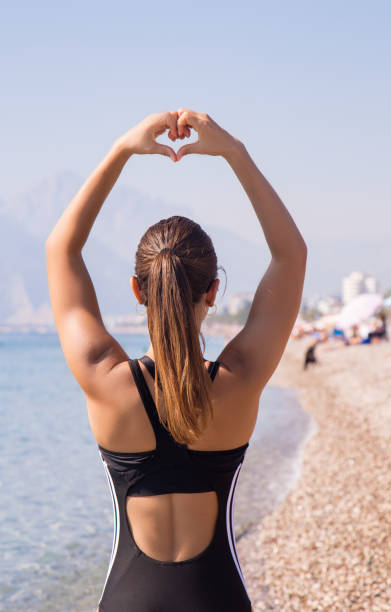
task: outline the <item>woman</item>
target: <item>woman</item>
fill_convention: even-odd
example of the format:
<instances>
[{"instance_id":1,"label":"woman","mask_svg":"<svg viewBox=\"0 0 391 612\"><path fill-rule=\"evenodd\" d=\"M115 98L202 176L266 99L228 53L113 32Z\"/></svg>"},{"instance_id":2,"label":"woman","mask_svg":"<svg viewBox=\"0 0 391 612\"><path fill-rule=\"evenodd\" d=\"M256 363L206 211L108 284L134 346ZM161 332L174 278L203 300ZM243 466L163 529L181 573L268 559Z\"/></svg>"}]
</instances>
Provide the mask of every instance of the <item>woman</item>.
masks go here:
<instances>
[{"instance_id":1,"label":"woman","mask_svg":"<svg viewBox=\"0 0 391 612\"><path fill-rule=\"evenodd\" d=\"M287 209L253 162L244 145L206 115L187 109L169 112L152 114L118 139L67 208L46 241L47 265L52 307L65 358L86 396L90 423L101 454L113 497L115 528L112 555L98 610L102 612L242 612L252 610L235 547L232 513L235 485L256 421L261 393L280 360L299 311L306 264L306 245ZM143 359L131 359L104 327L93 286L81 254L96 216L124 166L133 154L166 154L175 162L192 153L222 156L230 165L249 196L273 257L258 286L245 326L226 346L213 364L204 359L199 340L201 325L218 292L217 261L212 242L198 224L180 215L161 220L147 230L137 247L135 273L130 282L137 300L146 306L151 344ZM198 133L198 142L182 146L176 154L169 146L156 143L155 138L167 130L171 141L190 136L191 128Z\"/></svg>"}]
</instances>

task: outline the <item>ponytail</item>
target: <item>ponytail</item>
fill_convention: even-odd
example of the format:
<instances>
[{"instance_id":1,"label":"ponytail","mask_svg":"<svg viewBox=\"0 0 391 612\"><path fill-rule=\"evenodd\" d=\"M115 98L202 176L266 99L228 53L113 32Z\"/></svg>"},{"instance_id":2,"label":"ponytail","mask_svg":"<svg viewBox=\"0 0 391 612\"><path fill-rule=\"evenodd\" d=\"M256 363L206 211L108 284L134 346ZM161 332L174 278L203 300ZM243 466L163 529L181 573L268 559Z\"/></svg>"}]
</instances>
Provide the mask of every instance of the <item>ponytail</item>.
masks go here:
<instances>
[{"instance_id":1,"label":"ponytail","mask_svg":"<svg viewBox=\"0 0 391 612\"><path fill-rule=\"evenodd\" d=\"M212 383L206 372L199 339L194 307L204 293L209 289L211 282L217 275L217 260L211 240L198 224L185 217L175 216L163 220L148 229L141 240L136 253L136 273L147 310L149 332L155 359L155 402L160 420L178 443L185 444L193 443L202 433L213 414L213 406L210 398ZM163 408L158 405L161 392Z\"/></svg>"},{"instance_id":2,"label":"ponytail","mask_svg":"<svg viewBox=\"0 0 391 612\"><path fill-rule=\"evenodd\" d=\"M156 372L155 377L155 398L160 420L164 423L159 407L159 381L161 385L167 428L178 442L187 444L199 437L213 411L210 399L210 378L205 376L204 360L201 351L194 311L191 289L184 266L173 250L163 249L155 258L150 270L148 286L148 325L151 341L154 351Z\"/></svg>"}]
</instances>

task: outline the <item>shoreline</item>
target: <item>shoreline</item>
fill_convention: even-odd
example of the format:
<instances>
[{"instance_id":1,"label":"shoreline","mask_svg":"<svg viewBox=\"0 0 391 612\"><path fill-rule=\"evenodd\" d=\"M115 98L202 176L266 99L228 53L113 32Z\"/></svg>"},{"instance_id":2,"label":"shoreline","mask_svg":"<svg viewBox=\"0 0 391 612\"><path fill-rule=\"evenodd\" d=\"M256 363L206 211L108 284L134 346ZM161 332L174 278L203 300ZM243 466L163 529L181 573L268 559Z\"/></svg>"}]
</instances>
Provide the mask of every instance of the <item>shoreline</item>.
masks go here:
<instances>
[{"instance_id":1,"label":"shoreline","mask_svg":"<svg viewBox=\"0 0 391 612\"><path fill-rule=\"evenodd\" d=\"M207 337L218 337L227 342L243 328L243 326L235 323L216 322L214 323L208 321L203 323L200 331ZM54 326L21 324L17 325L0 324L0 336L6 336L10 334L19 334L58 335L56 328ZM110 334L133 335L149 335L149 330L147 324L143 324L106 326L107 330Z\"/></svg>"},{"instance_id":2,"label":"shoreline","mask_svg":"<svg viewBox=\"0 0 391 612\"><path fill-rule=\"evenodd\" d=\"M235 535L237 543L243 537L266 516L272 512L283 502L287 495L294 487L300 474L301 459L303 444L312 431L314 424L310 415L302 410L295 393L288 389L269 385L262 394L263 412L259 411L258 418L239 477L235 499Z\"/></svg>"},{"instance_id":3,"label":"shoreline","mask_svg":"<svg viewBox=\"0 0 391 612\"><path fill-rule=\"evenodd\" d=\"M265 517L237 542L237 547L242 569L254 612L269 610L287 612L364 610L389 612L391 597L391 495L391 410L391 343L346 346L331 340L318 346L316 355L319 362L303 370L304 353L312 338L304 337L298 340L290 339L280 362L268 384L296 389L303 410L314 416L316 428L304 441L301 457L301 471L293 489L275 511Z\"/></svg>"}]
</instances>

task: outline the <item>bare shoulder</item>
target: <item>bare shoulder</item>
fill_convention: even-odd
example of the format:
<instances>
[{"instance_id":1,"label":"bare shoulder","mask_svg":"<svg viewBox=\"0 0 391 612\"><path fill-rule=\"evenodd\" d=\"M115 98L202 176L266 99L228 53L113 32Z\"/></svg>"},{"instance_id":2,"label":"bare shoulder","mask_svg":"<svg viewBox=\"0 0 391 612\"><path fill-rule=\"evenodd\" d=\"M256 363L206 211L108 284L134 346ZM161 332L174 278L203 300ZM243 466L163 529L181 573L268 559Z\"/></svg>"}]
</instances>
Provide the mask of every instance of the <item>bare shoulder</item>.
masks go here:
<instances>
[{"instance_id":1,"label":"bare shoulder","mask_svg":"<svg viewBox=\"0 0 391 612\"><path fill-rule=\"evenodd\" d=\"M251 370L248 366L248 361L243 353L237 349L233 343L228 343L221 352L216 360L220 363L216 377L215 382L217 391L224 391L228 396L232 396L236 398L244 398L242 400L259 399L262 391L261 385L253 384L253 374Z\"/></svg>"},{"instance_id":2,"label":"bare shoulder","mask_svg":"<svg viewBox=\"0 0 391 612\"><path fill-rule=\"evenodd\" d=\"M137 388L130 369L129 358L118 363L108 371L102 372L98 393L90 396L86 395L88 403L92 405L96 403L107 406L115 407L119 409L129 407L129 400L137 398Z\"/></svg>"},{"instance_id":3,"label":"bare shoulder","mask_svg":"<svg viewBox=\"0 0 391 612\"><path fill-rule=\"evenodd\" d=\"M248 384L249 378L245 365L238 354L231 350L224 349L216 360L220 363L213 385L213 401L215 409L215 418L214 429L217 437L224 440L228 447L234 447L246 443L251 437L257 420L262 390L259 386Z\"/></svg>"},{"instance_id":4,"label":"bare shoulder","mask_svg":"<svg viewBox=\"0 0 391 612\"><path fill-rule=\"evenodd\" d=\"M155 446L154 434L142 405L136 384L132 375L128 359L114 366L101 381L99 395L86 396L89 419L92 431L97 442L104 447L126 452L130 449L135 452L149 450Z\"/></svg>"}]
</instances>

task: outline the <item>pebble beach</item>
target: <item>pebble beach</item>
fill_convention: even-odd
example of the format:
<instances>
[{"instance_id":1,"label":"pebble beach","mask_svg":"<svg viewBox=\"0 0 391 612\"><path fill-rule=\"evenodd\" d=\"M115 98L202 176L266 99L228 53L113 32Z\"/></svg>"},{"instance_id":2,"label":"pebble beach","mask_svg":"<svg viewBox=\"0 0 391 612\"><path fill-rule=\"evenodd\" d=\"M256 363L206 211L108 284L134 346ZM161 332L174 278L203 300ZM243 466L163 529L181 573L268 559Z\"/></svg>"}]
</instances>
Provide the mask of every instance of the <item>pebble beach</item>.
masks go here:
<instances>
[{"instance_id":1,"label":"pebble beach","mask_svg":"<svg viewBox=\"0 0 391 612\"><path fill-rule=\"evenodd\" d=\"M290 339L280 362L268 384L296 389L303 409L314 417L317 428L303 447L301 471L295 486L280 505L240 539L237 545L240 560L254 612L272 610L284 612L329 611L347 611L391 612L391 342L345 346L333 339L316 346L317 363L303 370L304 352L311 343L309 336L298 339Z\"/></svg>"}]
</instances>

